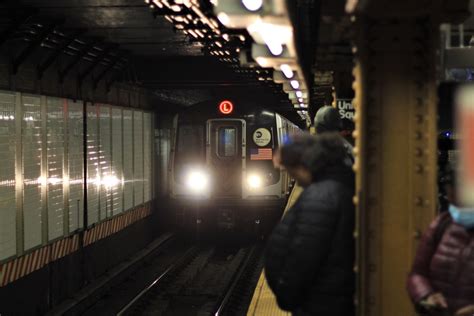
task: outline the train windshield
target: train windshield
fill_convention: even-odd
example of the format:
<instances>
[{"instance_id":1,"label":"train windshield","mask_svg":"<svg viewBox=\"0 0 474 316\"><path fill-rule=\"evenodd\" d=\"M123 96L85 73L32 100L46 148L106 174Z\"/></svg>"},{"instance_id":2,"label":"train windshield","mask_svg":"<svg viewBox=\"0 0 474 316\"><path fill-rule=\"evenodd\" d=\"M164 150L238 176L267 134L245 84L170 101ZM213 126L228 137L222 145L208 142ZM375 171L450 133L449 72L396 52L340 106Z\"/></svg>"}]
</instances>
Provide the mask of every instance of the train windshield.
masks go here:
<instances>
[{"instance_id":1,"label":"train windshield","mask_svg":"<svg viewBox=\"0 0 474 316\"><path fill-rule=\"evenodd\" d=\"M235 156L237 152L236 139L237 132L235 127L223 127L218 129L218 155L221 157L231 157Z\"/></svg>"},{"instance_id":2,"label":"train windshield","mask_svg":"<svg viewBox=\"0 0 474 316\"><path fill-rule=\"evenodd\" d=\"M180 163L195 162L199 162L203 159L204 155L204 127L196 125L181 125L178 130L177 149L177 159Z\"/></svg>"}]
</instances>

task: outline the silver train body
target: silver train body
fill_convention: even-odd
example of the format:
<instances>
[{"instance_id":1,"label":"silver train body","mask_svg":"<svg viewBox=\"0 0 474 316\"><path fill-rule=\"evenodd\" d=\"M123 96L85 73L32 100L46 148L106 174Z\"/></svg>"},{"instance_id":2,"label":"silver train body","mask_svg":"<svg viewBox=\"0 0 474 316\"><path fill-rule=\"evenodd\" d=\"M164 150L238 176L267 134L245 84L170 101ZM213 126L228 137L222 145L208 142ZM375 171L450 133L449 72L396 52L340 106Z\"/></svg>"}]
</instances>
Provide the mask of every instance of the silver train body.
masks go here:
<instances>
[{"instance_id":1,"label":"silver train body","mask_svg":"<svg viewBox=\"0 0 474 316\"><path fill-rule=\"evenodd\" d=\"M171 198L179 222L183 224L191 224L195 223L223 227L247 226L251 223L264 226L270 225L279 218L287 198L292 181L286 171L273 168L272 157L280 145L286 141L289 134L296 132L299 128L281 115L272 111L239 103L233 104L231 113L223 114L222 103L212 101L194 106L176 116L173 124L172 151L170 168Z\"/></svg>"}]
</instances>

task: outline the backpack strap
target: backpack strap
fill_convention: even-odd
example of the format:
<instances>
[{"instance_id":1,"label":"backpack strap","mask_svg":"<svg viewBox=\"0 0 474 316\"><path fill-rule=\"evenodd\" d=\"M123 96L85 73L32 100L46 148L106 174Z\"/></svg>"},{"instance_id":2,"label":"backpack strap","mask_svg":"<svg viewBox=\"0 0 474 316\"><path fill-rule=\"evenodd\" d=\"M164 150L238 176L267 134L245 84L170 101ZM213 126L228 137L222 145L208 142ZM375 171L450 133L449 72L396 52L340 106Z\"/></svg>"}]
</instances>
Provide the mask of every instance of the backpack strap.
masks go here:
<instances>
[{"instance_id":1,"label":"backpack strap","mask_svg":"<svg viewBox=\"0 0 474 316\"><path fill-rule=\"evenodd\" d=\"M447 211L440 215L440 218L438 224L434 233L434 242L437 246L439 244L445 232L448 227L452 222L452 219L449 213Z\"/></svg>"}]
</instances>

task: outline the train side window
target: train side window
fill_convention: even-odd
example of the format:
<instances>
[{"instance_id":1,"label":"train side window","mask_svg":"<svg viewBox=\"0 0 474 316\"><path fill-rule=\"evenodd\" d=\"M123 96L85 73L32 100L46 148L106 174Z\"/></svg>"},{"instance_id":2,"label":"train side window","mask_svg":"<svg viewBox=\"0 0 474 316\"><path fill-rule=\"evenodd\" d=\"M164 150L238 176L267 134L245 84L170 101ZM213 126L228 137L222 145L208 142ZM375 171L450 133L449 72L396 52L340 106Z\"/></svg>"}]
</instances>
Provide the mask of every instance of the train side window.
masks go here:
<instances>
[{"instance_id":1,"label":"train side window","mask_svg":"<svg viewBox=\"0 0 474 316\"><path fill-rule=\"evenodd\" d=\"M218 155L221 157L232 157L237 154L236 137L237 132L235 127L222 127L218 129Z\"/></svg>"}]
</instances>

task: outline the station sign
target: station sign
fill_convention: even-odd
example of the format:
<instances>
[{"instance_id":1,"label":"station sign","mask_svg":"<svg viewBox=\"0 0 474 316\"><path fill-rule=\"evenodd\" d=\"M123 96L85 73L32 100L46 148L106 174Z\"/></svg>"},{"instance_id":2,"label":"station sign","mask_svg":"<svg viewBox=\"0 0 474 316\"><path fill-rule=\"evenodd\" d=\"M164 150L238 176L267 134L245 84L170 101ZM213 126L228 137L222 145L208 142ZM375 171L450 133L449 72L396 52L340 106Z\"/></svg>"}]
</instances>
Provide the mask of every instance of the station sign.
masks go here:
<instances>
[{"instance_id":1,"label":"station sign","mask_svg":"<svg viewBox=\"0 0 474 316\"><path fill-rule=\"evenodd\" d=\"M354 107L352 103L352 99L337 99L337 108L341 117L341 119L346 119L353 120L355 112L355 111Z\"/></svg>"},{"instance_id":2,"label":"station sign","mask_svg":"<svg viewBox=\"0 0 474 316\"><path fill-rule=\"evenodd\" d=\"M474 84L467 84L460 87L456 94L456 130L459 138L458 142L459 156L459 160L457 166L457 195L460 203L464 206L474 207Z\"/></svg>"}]
</instances>

